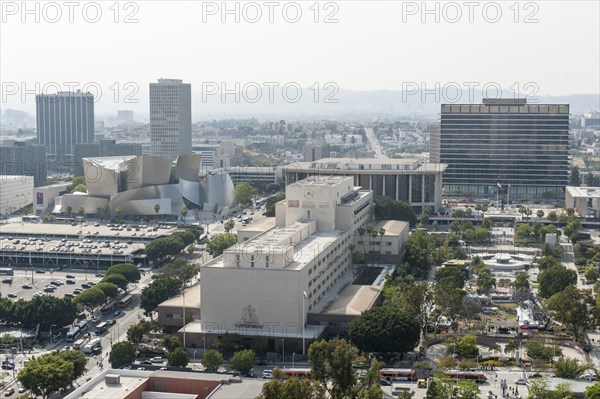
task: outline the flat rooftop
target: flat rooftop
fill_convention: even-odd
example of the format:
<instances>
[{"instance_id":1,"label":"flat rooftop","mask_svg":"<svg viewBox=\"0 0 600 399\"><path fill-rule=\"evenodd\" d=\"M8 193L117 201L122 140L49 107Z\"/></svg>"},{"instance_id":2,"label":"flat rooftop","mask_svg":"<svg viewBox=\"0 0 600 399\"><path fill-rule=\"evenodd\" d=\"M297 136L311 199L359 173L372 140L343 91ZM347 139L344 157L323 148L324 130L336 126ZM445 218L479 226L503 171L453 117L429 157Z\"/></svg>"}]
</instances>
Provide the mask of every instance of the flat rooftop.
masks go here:
<instances>
[{"instance_id":1,"label":"flat rooftop","mask_svg":"<svg viewBox=\"0 0 600 399\"><path fill-rule=\"evenodd\" d=\"M201 289L200 282L189 287L184 290L185 298L185 304L186 308L196 307L199 308L201 303ZM181 307L183 303L183 299L184 295L178 295L165 301L158 305L158 307Z\"/></svg>"},{"instance_id":2,"label":"flat rooftop","mask_svg":"<svg viewBox=\"0 0 600 399\"><path fill-rule=\"evenodd\" d=\"M585 187L567 186L566 189L572 197L577 198L585 198L600 199L600 188L596 187Z\"/></svg>"},{"instance_id":3,"label":"flat rooftop","mask_svg":"<svg viewBox=\"0 0 600 399\"><path fill-rule=\"evenodd\" d=\"M218 386L207 398L214 399L236 398L241 399L252 399L260 395L263 385L268 381L261 379L239 378L226 374L206 373L162 370L156 371L148 371L109 369L92 379L70 394L64 399L118 399L127 397L136 389L143 385L147 384L148 380L180 379L212 382ZM179 399L192 398L203 395L204 391L193 394L145 390L144 397L155 398L175 398ZM107 375L118 375L120 379L120 384L106 384L105 379Z\"/></svg>"},{"instance_id":4,"label":"flat rooftop","mask_svg":"<svg viewBox=\"0 0 600 399\"><path fill-rule=\"evenodd\" d=\"M331 186L335 186L350 178L347 176L310 176L302 180L292 183L291 186L305 186L316 187Z\"/></svg>"},{"instance_id":5,"label":"flat rooftop","mask_svg":"<svg viewBox=\"0 0 600 399\"><path fill-rule=\"evenodd\" d=\"M399 174L415 172L442 172L446 170L448 164L427 162L420 158L410 157L412 158L325 158L310 162L297 162L283 167L286 172L292 172L296 169L299 171L316 171L323 174L330 173L334 173L339 174L343 172L348 172L362 174L378 173L379 174Z\"/></svg>"},{"instance_id":6,"label":"flat rooftop","mask_svg":"<svg viewBox=\"0 0 600 399\"><path fill-rule=\"evenodd\" d=\"M346 315L360 316L363 312L372 308L378 299L382 292L382 287L378 286L353 285L349 285L339 293L334 302L323 313L327 314Z\"/></svg>"},{"instance_id":7,"label":"flat rooftop","mask_svg":"<svg viewBox=\"0 0 600 399\"><path fill-rule=\"evenodd\" d=\"M385 232L384 236L397 236L401 234L404 230L409 228L409 223L404 221L394 220L384 220L386 221L381 221L377 223L374 227L378 230L378 229L383 228Z\"/></svg>"},{"instance_id":8,"label":"flat rooftop","mask_svg":"<svg viewBox=\"0 0 600 399\"><path fill-rule=\"evenodd\" d=\"M263 328L237 327L237 329L229 329L215 328L216 324L213 322L204 323L200 320L193 320L185 326L185 330L186 334L191 334L195 333L200 334L222 335L226 333L238 333L245 336L262 336L270 338L302 338L302 330L299 326L297 329L291 327L283 331L278 331L274 328ZM304 337L308 339L316 339L320 337L325 330L325 326L319 325L307 325L304 329ZM178 332L183 333L183 327Z\"/></svg>"},{"instance_id":9,"label":"flat rooftop","mask_svg":"<svg viewBox=\"0 0 600 399\"><path fill-rule=\"evenodd\" d=\"M239 232L265 232L275 227L276 223L276 217L266 217L266 218L258 220L254 222L254 220L250 225L242 226L236 230Z\"/></svg>"},{"instance_id":10,"label":"flat rooftop","mask_svg":"<svg viewBox=\"0 0 600 399\"><path fill-rule=\"evenodd\" d=\"M278 228L274 228L263 234L255 237L241 244L238 244L226 250L225 253L243 253L247 254L264 251L267 247L269 251L283 253L289 248L290 238L310 224L310 221L299 221L289 226ZM315 248L322 250L337 241L344 231L340 230L334 230L332 231L317 231L315 232L298 243L293 244L294 252L293 261L288 263L283 269L286 270L300 270L308 263L318 255L315 251ZM223 260L220 256L214 260L203 265L203 267L225 267Z\"/></svg>"}]
</instances>

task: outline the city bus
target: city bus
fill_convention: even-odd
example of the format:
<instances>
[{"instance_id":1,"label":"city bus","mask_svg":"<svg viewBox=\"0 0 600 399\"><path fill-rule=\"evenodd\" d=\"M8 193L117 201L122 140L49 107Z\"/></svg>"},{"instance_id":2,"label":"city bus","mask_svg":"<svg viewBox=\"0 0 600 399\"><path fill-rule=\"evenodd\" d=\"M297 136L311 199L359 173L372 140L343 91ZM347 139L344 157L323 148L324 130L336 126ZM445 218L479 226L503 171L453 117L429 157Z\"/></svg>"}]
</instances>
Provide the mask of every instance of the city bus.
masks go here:
<instances>
[{"instance_id":1,"label":"city bus","mask_svg":"<svg viewBox=\"0 0 600 399\"><path fill-rule=\"evenodd\" d=\"M300 379L304 379L311 378L311 369L309 368L289 368L285 369L281 369L282 372L286 379L287 378L292 378L294 377Z\"/></svg>"},{"instance_id":2,"label":"city bus","mask_svg":"<svg viewBox=\"0 0 600 399\"><path fill-rule=\"evenodd\" d=\"M133 298L131 294L129 294L122 298L117 302L117 306L121 308L128 306L132 301Z\"/></svg>"},{"instance_id":3,"label":"city bus","mask_svg":"<svg viewBox=\"0 0 600 399\"><path fill-rule=\"evenodd\" d=\"M109 326L107 322L100 322L96 327L96 335L101 335L107 332Z\"/></svg>"},{"instance_id":4,"label":"city bus","mask_svg":"<svg viewBox=\"0 0 600 399\"><path fill-rule=\"evenodd\" d=\"M76 340L81 334L81 331L78 325L75 325L67 332L66 337L66 342L72 342Z\"/></svg>"},{"instance_id":5,"label":"city bus","mask_svg":"<svg viewBox=\"0 0 600 399\"><path fill-rule=\"evenodd\" d=\"M81 351L86 354L91 354L97 350L101 348L101 342L99 338L97 338L91 340L81 347Z\"/></svg>"},{"instance_id":6,"label":"city bus","mask_svg":"<svg viewBox=\"0 0 600 399\"><path fill-rule=\"evenodd\" d=\"M115 300L113 300L109 302L101 307L100 312L102 314L107 314L113 311L116 305L117 305L117 301Z\"/></svg>"},{"instance_id":7,"label":"city bus","mask_svg":"<svg viewBox=\"0 0 600 399\"><path fill-rule=\"evenodd\" d=\"M73 343L73 349L76 350L80 350L89 340L89 335L86 334L81 338Z\"/></svg>"},{"instance_id":8,"label":"city bus","mask_svg":"<svg viewBox=\"0 0 600 399\"><path fill-rule=\"evenodd\" d=\"M416 371L413 369L391 368L382 368L379 372L380 378L390 381L416 381L417 379Z\"/></svg>"},{"instance_id":9,"label":"city bus","mask_svg":"<svg viewBox=\"0 0 600 399\"><path fill-rule=\"evenodd\" d=\"M14 275L14 269L9 267L0 267L0 275L6 276L10 276Z\"/></svg>"},{"instance_id":10,"label":"city bus","mask_svg":"<svg viewBox=\"0 0 600 399\"><path fill-rule=\"evenodd\" d=\"M89 325L87 320L81 320L77 325L79 328L81 333L86 333L88 330Z\"/></svg>"},{"instance_id":11,"label":"city bus","mask_svg":"<svg viewBox=\"0 0 600 399\"><path fill-rule=\"evenodd\" d=\"M473 381L477 383L485 383L487 379L486 379L485 375L481 372L463 371L444 371L444 377L452 379L455 381L462 381L466 380L469 381Z\"/></svg>"}]
</instances>

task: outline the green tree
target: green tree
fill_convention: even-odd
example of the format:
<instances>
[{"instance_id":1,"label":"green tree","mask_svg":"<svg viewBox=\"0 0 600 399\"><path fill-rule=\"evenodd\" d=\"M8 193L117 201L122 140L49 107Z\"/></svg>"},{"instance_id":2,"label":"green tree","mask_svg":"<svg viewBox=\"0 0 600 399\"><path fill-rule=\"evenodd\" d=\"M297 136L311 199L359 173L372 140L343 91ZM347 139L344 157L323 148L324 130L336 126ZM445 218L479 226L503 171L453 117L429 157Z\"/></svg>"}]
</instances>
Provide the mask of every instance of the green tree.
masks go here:
<instances>
[{"instance_id":1,"label":"green tree","mask_svg":"<svg viewBox=\"0 0 600 399\"><path fill-rule=\"evenodd\" d=\"M73 298L73 302L78 305L80 305L89 310L93 309L98 306L103 305L106 301L106 297L103 291L95 286L90 288L86 289L77 295Z\"/></svg>"},{"instance_id":2,"label":"green tree","mask_svg":"<svg viewBox=\"0 0 600 399\"><path fill-rule=\"evenodd\" d=\"M118 286L112 283L105 281L103 281L94 286L96 288L102 291L104 294L106 298L116 298L118 295Z\"/></svg>"},{"instance_id":3,"label":"green tree","mask_svg":"<svg viewBox=\"0 0 600 399\"><path fill-rule=\"evenodd\" d=\"M417 216L411 204L405 201L398 201L394 200L388 196L380 196L375 199L375 206L374 210L375 218L379 220L401 220L409 222L410 226L413 227L417 224Z\"/></svg>"},{"instance_id":4,"label":"green tree","mask_svg":"<svg viewBox=\"0 0 600 399\"><path fill-rule=\"evenodd\" d=\"M181 343L180 339L176 336L166 335L168 336L163 337L162 341L162 345L168 352L172 352L176 349L180 347L181 347Z\"/></svg>"},{"instance_id":5,"label":"green tree","mask_svg":"<svg viewBox=\"0 0 600 399\"><path fill-rule=\"evenodd\" d=\"M111 367L116 369L133 362L136 358L136 347L131 342L125 341L115 343L112 347L109 357L109 361L111 365Z\"/></svg>"},{"instance_id":6,"label":"green tree","mask_svg":"<svg viewBox=\"0 0 600 399\"><path fill-rule=\"evenodd\" d=\"M137 323L130 326L127 331L127 339L134 344L138 344L142 342L143 336L147 334L156 329L156 325L149 321L143 319Z\"/></svg>"},{"instance_id":7,"label":"green tree","mask_svg":"<svg viewBox=\"0 0 600 399\"><path fill-rule=\"evenodd\" d=\"M75 378L73 363L62 358L55 354L47 354L34 359L30 359L19 373L17 379L22 386L30 390L36 395L40 395L45 399L50 397L54 393L69 386Z\"/></svg>"},{"instance_id":8,"label":"green tree","mask_svg":"<svg viewBox=\"0 0 600 399\"><path fill-rule=\"evenodd\" d=\"M540 209L540 211L539 209L536 213L536 216L541 219L542 218L543 218L545 214L544 211Z\"/></svg>"},{"instance_id":9,"label":"green tree","mask_svg":"<svg viewBox=\"0 0 600 399\"><path fill-rule=\"evenodd\" d=\"M554 369L556 377L563 378L576 379L590 367L580 364L578 360L574 358L562 358L554 361Z\"/></svg>"},{"instance_id":10,"label":"green tree","mask_svg":"<svg viewBox=\"0 0 600 399\"><path fill-rule=\"evenodd\" d=\"M85 213L85 208L82 206L81 205L78 209L78 214L79 216L83 216Z\"/></svg>"},{"instance_id":11,"label":"green tree","mask_svg":"<svg viewBox=\"0 0 600 399\"><path fill-rule=\"evenodd\" d=\"M251 184L247 182L242 182L235 185L236 200L239 204L243 206L252 205L253 201L252 201L255 190Z\"/></svg>"},{"instance_id":12,"label":"green tree","mask_svg":"<svg viewBox=\"0 0 600 399\"><path fill-rule=\"evenodd\" d=\"M126 289L127 285L128 285L128 281L123 275L114 273L116 274L105 275L105 276L101 281L101 283L105 283L112 284L122 289Z\"/></svg>"},{"instance_id":13,"label":"green tree","mask_svg":"<svg viewBox=\"0 0 600 399\"><path fill-rule=\"evenodd\" d=\"M232 358L230 359L230 363L233 369L239 371L241 375L247 376L250 372L254 365L256 360L254 351L249 349L245 349L234 353Z\"/></svg>"},{"instance_id":14,"label":"green tree","mask_svg":"<svg viewBox=\"0 0 600 399\"><path fill-rule=\"evenodd\" d=\"M573 334L576 341L579 339L579 332L592 325L594 320L593 313L589 310L594 308L595 302L593 297L589 290L579 290L573 285L569 285L561 291L550 297L548 301L548 309L552 311L552 316L558 321L570 329Z\"/></svg>"},{"instance_id":15,"label":"green tree","mask_svg":"<svg viewBox=\"0 0 600 399\"><path fill-rule=\"evenodd\" d=\"M81 351L77 350L62 350L54 353L64 360L73 364L74 380L84 375L86 371L87 359L85 355Z\"/></svg>"},{"instance_id":16,"label":"green tree","mask_svg":"<svg viewBox=\"0 0 600 399\"><path fill-rule=\"evenodd\" d=\"M210 349L205 352L202 358L201 362L207 372L217 372L221 366L223 362L223 358L222 354L218 351L213 349Z\"/></svg>"},{"instance_id":17,"label":"green tree","mask_svg":"<svg viewBox=\"0 0 600 399\"><path fill-rule=\"evenodd\" d=\"M584 392L585 399L600 399L600 382L596 382L594 385L590 386L587 387Z\"/></svg>"},{"instance_id":18,"label":"green tree","mask_svg":"<svg viewBox=\"0 0 600 399\"><path fill-rule=\"evenodd\" d=\"M158 203L154 205L154 210L156 215L158 216L159 213L161 208L160 203L159 205Z\"/></svg>"},{"instance_id":19,"label":"green tree","mask_svg":"<svg viewBox=\"0 0 600 399\"><path fill-rule=\"evenodd\" d=\"M598 273L594 267L592 265L585 270L584 275L585 279L589 282L595 282L598 278Z\"/></svg>"},{"instance_id":20,"label":"green tree","mask_svg":"<svg viewBox=\"0 0 600 399\"><path fill-rule=\"evenodd\" d=\"M487 294L492 288L496 286L496 279L492 275L490 269L485 268L480 271L478 275L477 282L478 291L482 294Z\"/></svg>"},{"instance_id":21,"label":"green tree","mask_svg":"<svg viewBox=\"0 0 600 399\"><path fill-rule=\"evenodd\" d=\"M67 189L71 193L78 190L75 188L81 185L86 185L85 176L77 176L75 177L74 177L71 183Z\"/></svg>"},{"instance_id":22,"label":"green tree","mask_svg":"<svg viewBox=\"0 0 600 399\"><path fill-rule=\"evenodd\" d=\"M552 222L556 222L558 218L557 213L554 211L550 211L547 216L548 220L550 220Z\"/></svg>"},{"instance_id":23,"label":"green tree","mask_svg":"<svg viewBox=\"0 0 600 399\"><path fill-rule=\"evenodd\" d=\"M235 234L229 233L222 233L213 236L212 238L207 241L207 252L214 257L220 256L226 249L237 243L237 238Z\"/></svg>"},{"instance_id":24,"label":"green tree","mask_svg":"<svg viewBox=\"0 0 600 399\"><path fill-rule=\"evenodd\" d=\"M147 244L145 249L148 260L153 261L164 258L165 257L179 254L185 247L186 245L182 238L175 236L159 238Z\"/></svg>"},{"instance_id":25,"label":"green tree","mask_svg":"<svg viewBox=\"0 0 600 399\"><path fill-rule=\"evenodd\" d=\"M478 353L477 343L475 335L468 334L450 343L449 343L447 348L448 354L456 354L462 357L475 357Z\"/></svg>"},{"instance_id":26,"label":"green tree","mask_svg":"<svg viewBox=\"0 0 600 399\"><path fill-rule=\"evenodd\" d=\"M365 312L360 316L352 321L349 326L349 335L353 343L361 350L367 352L392 352L405 353L414 349L420 338L420 323L413 315L402 310L389 307L375 307Z\"/></svg>"},{"instance_id":27,"label":"green tree","mask_svg":"<svg viewBox=\"0 0 600 399\"><path fill-rule=\"evenodd\" d=\"M184 221L185 223L185 219L188 213L188 211L187 207L182 207L180 211L182 218Z\"/></svg>"},{"instance_id":28,"label":"green tree","mask_svg":"<svg viewBox=\"0 0 600 399\"><path fill-rule=\"evenodd\" d=\"M186 367L189 362L189 355L186 351L181 348L177 348L168 354L168 364L174 367Z\"/></svg>"},{"instance_id":29,"label":"green tree","mask_svg":"<svg viewBox=\"0 0 600 399\"><path fill-rule=\"evenodd\" d=\"M117 218L121 216L122 212L122 208L121 206L117 206L115 209L115 214Z\"/></svg>"},{"instance_id":30,"label":"green tree","mask_svg":"<svg viewBox=\"0 0 600 399\"><path fill-rule=\"evenodd\" d=\"M548 298L557 293L558 293L570 285L575 285L577 281L577 274L575 271L568 269L561 265L556 265L541 272L538 277L539 291L540 296L544 298Z\"/></svg>"},{"instance_id":31,"label":"green tree","mask_svg":"<svg viewBox=\"0 0 600 399\"><path fill-rule=\"evenodd\" d=\"M182 282L178 279L170 277L162 277L152 281L149 285L142 289L140 307L145 310L145 314L150 316L159 304L181 292L182 286Z\"/></svg>"},{"instance_id":32,"label":"green tree","mask_svg":"<svg viewBox=\"0 0 600 399\"><path fill-rule=\"evenodd\" d=\"M159 270L162 274L162 277L170 277L175 278L186 283L188 283L199 273L200 269L199 265L191 263L185 258L179 257L173 261L166 264L162 266Z\"/></svg>"},{"instance_id":33,"label":"green tree","mask_svg":"<svg viewBox=\"0 0 600 399\"><path fill-rule=\"evenodd\" d=\"M218 349L225 355L231 355L242 347L243 341L242 336L236 333L225 333L223 336L215 341L214 346Z\"/></svg>"},{"instance_id":34,"label":"green tree","mask_svg":"<svg viewBox=\"0 0 600 399\"><path fill-rule=\"evenodd\" d=\"M285 194L284 192L280 192L275 195L268 198L267 199L265 207L266 210L265 215L267 217L274 217L275 215L275 204L285 199Z\"/></svg>"},{"instance_id":35,"label":"green tree","mask_svg":"<svg viewBox=\"0 0 600 399\"><path fill-rule=\"evenodd\" d=\"M71 205L67 205L66 209L67 213L67 217L69 217L70 218L72 214L73 208Z\"/></svg>"},{"instance_id":36,"label":"green tree","mask_svg":"<svg viewBox=\"0 0 600 399\"><path fill-rule=\"evenodd\" d=\"M480 391L478 385L473 381L461 381L457 383L457 398L464 399L479 399Z\"/></svg>"},{"instance_id":37,"label":"green tree","mask_svg":"<svg viewBox=\"0 0 600 399\"><path fill-rule=\"evenodd\" d=\"M235 222L232 218L232 220L228 220L228 221L224 223L224 228L226 232L230 232L235 226Z\"/></svg>"},{"instance_id":38,"label":"green tree","mask_svg":"<svg viewBox=\"0 0 600 399\"><path fill-rule=\"evenodd\" d=\"M512 284L513 288L518 291L529 291L530 287L530 286L527 273L522 271L520 271L515 273L515 279L513 283Z\"/></svg>"},{"instance_id":39,"label":"green tree","mask_svg":"<svg viewBox=\"0 0 600 399\"><path fill-rule=\"evenodd\" d=\"M119 274L126 278L130 282L136 282L140 280L141 276L139 271L137 267L131 264L123 263L125 264L117 264L112 266L106 271L105 276L108 276L112 274Z\"/></svg>"},{"instance_id":40,"label":"green tree","mask_svg":"<svg viewBox=\"0 0 600 399\"><path fill-rule=\"evenodd\" d=\"M342 339L335 339L328 342L324 340L313 342L308 350L308 354L313 378L320 382L330 393L331 398L342 398L350 396L352 387L356 384L356 376L352 368L352 365L357 355L356 349L349 345L348 342Z\"/></svg>"}]
</instances>

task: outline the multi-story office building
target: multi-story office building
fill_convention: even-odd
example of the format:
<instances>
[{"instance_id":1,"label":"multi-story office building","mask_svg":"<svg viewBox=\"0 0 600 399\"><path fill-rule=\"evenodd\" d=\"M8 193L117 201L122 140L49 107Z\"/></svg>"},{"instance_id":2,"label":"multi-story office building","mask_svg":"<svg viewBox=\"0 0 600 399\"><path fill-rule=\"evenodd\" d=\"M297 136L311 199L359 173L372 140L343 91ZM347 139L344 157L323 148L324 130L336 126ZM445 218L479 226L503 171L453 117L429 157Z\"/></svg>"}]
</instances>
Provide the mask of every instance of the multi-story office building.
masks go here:
<instances>
[{"instance_id":1,"label":"multi-story office building","mask_svg":"<svg viewBox=\"0 0 600 399\"><path fill-rule=\"evenodd\" d=\"M330 145L323 139L313 139L305 144L304 151L304 161L309 162L315 161L324 158L330 157Z\"/></svg>"},{"instance_id":2,"label":"multi-story office building","mask_svg":"<svg viewBox=\"0 0 600 399\"><path fill-rule=\"evenodd\" d=\"M221 256L203 265L201 287L201 320L186 326L187 332L205 335L219 335L229 331L249 336L265 336L271 338L290 338L311 340L319 337L325 329L324 325L307 325L307 313L317 313L326 310L341 289L352 281L352 259L348 244L353 242L355 232L369 221L373 197L371 191L362 191L355 187L351 177L336 176L327 178L313 177L286 186L286 199L276 204L276 227L262 234L227 249ZM269 290L269 295L264 295L265 290Z\"/></svg>"},{"instance_id":3,"label":"multi-story office building","mask_svg":"<svg viewBox=\"0 0 600 399\"><path fill-rule=\"evenodd\" d=\"M33 198L34 180L32 176L0 175L0 183L1 187L0 194L0 215L5 216L9 215L33 203Z\"/></svg>"},{"instance_id":4,"label":"multi-story office building","mask_svg":"<svg viewBox=\"0 0 600 399\"><path fill-rule=\"evenodd\" d=\"M75 145L74 156L75 154L74 171L74 175L79 176L83 176L85 171L83 169L83 158L110 157L131 155L132 156L138 156L142 155L142 145L138 143L118 143L114 140L108 139L102 139L98 143L86 144L79 144Z\"/></svg>"},{"instance_id":5,"label":"multi-story office building","mask_svg":"<svg viewBox=\"0 0 600 399\"><path fill-rule=\"evenodd\" d=\"M129 110L118 110L117 117L118 121L122 123L126 123L135 121L134 120L133 111Z\"/></svg>"},{"instance_id":6,"label":"multi-story office building","mask_svg":"<svg viewBox=\"0 0 600 399\"><path fill-rule=\"evenodd\" d=\"M495 196L500 185L500 193L504 194L510 185L510 198L525 196L551 196L564 198L564 190L568 182L569 116L569 104L527 104L526 99L512 99L490 100L484 99L483 104L444 104L441 108L440 161L449 165L444 177L444 184L446 191L456 195Z\"/></svg>"},{"instance_id":7,"label":"multi-story office building","mask_svg":"<svg viewBox=\"0 0 600 399\"><path fill-rule=\"evenodd\" d=\"M430 154L429 158L430 162L439 163L440 161L440 143L441 127L439 122L433 122L429 124L430 142Z\"/></svg>"},{"instance_id":8,"label":"multi-story office building","mask_svg":"<svg viewBox=\"0 0 600 399\"><path fill-rule=\"evenodd\" d=\"M191 85L177 79L159 79L157 83L150 83L150 121L151 155L164 157L172 161L176 159L178 155L188 154L192 153L191 130Z\"/></svg>"},{"instance_id":9,"label":"multi-story office building","mask_svg":"<svg viewBox=\"0 0 600 399\"><path fill-rule=\"evenodd\" d=\"M75 144L94 143L94 96L90 93L78 92L61 92L54 94L42 94L36 96L37 130L38 143L46 147L47 158L70 165L73 161L73 153Z\"/></svg>"},{"instance_id":10,"label":"multi-story office building","mask_svg":"<svg viewBox=\"0 0 600 399\"><path fill-rule=\"evenodd\" d=\"M0 175L34 176L34 184L36 187L45 185L47 180L47 169L46 148L42 145L38 145L28 142L14 142L13 145L0 145Z\"/></svg>"},{"instance_id":11,"label":"multi-story office building","mask_svg":"<svg viewBox=\"0 0 600 399\"><path fill-rule=\"evenodd\" d=\"M415 158L389 159L385 158L327 158L312 162L300 162L284 166L285 183L290 184L310 176L352 176L354 185L359 186L364 190L373 190L374 197L383 196L388 196L395 200L402 200L411 203L415 210L420 212L427 207L431 207L437 211L441 207L442 199L442 174L446 168L446 164L424 162L423 160Z\"/></svg>"}]
</instances>

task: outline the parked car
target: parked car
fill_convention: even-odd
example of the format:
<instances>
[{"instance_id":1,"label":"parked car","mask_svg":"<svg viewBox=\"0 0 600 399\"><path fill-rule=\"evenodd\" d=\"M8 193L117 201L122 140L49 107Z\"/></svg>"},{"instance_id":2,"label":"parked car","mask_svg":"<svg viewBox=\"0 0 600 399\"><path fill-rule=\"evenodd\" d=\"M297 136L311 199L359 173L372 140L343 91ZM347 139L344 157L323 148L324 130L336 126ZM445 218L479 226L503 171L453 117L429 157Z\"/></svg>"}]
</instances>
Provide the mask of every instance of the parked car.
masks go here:
<instances>
[{"instance_id":1,"label":"parked car","mask_svg":"<svg viewBox=\"0 0 600 399\"><path fill-rule=\"evenodd\" d=\"M70 279L74 279L75 277L75 276L71 274L68 274L67 273L66 278Z\"/></svg>"},{"instance_id":2,"label":"parked car","mask_svg":"<svg viewBox=\"0 0 600 399\"><path fill-rule=\"evenodd\" d=\"M162 363L164 361L162 357L154 357L150 359L150 362L153 363Z\"/></svg>"},{"instance_id":3,"label":"parked car","mask_svg":"<svg viewBox=\"0 0 600 399\"><path fill-rule=\"evenodd\" d=\"M66 282L66 284L73 285L77 283L75 281L71 279L67 279Z\"/></svg>"},{"instance_id":4,"label":"parked car","mask_svg":"<svg viewBox=\"0 0 600 399\"><path fill-rule=\"evenodd\" d=\"M527 380L524 378L519 378L515 380L515 384L518 385L527 385Z\"/></svg>"},{"instance_id":5,"label":"parked car","mask_svg":"<svg viewBox=\"0 0 600 399\"><path fill-rule=\"evenodd\" d=\"M32 285L28 284L23 284L22 287L24 289L31 289L33 288Z\"/></svg>"},{"instance_id":6,"label":"parked car","mask_svg":"<svg viewBox=\"0 0 600 399\"><path fill-rule=\"evenodd\" d=\"M268 369L265 369L262 374L262 378L265 379L271 379L272 377L272 370Z\"/></svg>"},{"instance_id":7,"label":"parked car","mask_svg":"<svg viewBox=\"0 0 600 399\"><path fill-rule=\"evenodd\" d=\"M15 293L9 293L7 296L10 298L17 298L17 294Z\"/></svg>"},{"instance_id":8,"label":"parked car","mask_svg":"<svg viewBox=\"0 0 600 399\"><path fill-rule=\"evenodd\" d=\"M8 397L14 394L15 390L14 387L10 387L5 393L4 396Z\"/></svg>"}]
</instances>

